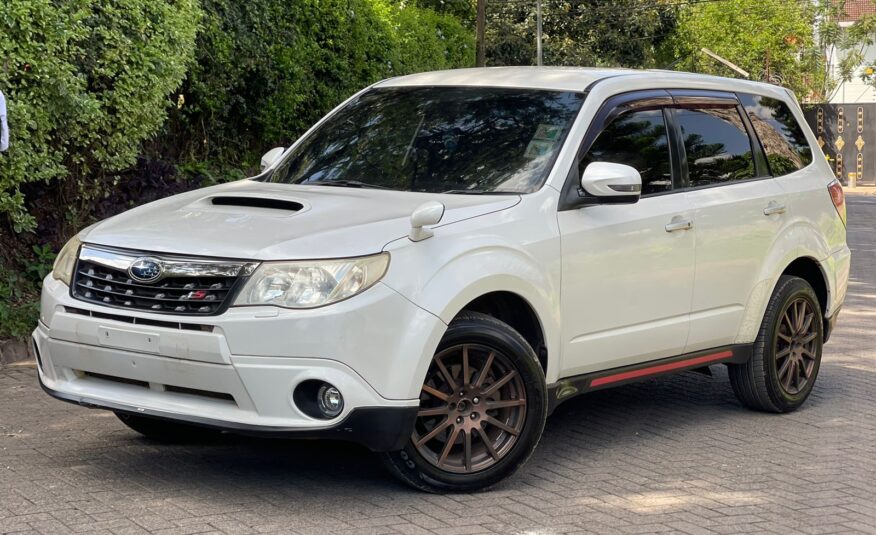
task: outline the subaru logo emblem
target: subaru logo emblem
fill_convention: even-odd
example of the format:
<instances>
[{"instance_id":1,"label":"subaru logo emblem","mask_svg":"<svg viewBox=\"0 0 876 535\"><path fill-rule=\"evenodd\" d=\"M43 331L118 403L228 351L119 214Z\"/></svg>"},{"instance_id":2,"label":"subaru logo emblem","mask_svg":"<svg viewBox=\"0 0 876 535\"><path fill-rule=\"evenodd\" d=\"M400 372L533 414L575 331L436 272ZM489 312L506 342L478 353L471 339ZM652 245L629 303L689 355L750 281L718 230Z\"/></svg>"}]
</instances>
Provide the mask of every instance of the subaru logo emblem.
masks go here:
<instances>
[{"instance_id":1,"label":"subaru logo emblem","mask_svg":"<svg viewBox=\"0 0 876 535\"><path fill-rule=\"evenodd\" d=\"M138 258L129 267L128 272L132 279L137 281L146 283L153 282L160 278L163 273L163 268L161 264L158 260L151 258Z\"/></svg>"}]
</instances>

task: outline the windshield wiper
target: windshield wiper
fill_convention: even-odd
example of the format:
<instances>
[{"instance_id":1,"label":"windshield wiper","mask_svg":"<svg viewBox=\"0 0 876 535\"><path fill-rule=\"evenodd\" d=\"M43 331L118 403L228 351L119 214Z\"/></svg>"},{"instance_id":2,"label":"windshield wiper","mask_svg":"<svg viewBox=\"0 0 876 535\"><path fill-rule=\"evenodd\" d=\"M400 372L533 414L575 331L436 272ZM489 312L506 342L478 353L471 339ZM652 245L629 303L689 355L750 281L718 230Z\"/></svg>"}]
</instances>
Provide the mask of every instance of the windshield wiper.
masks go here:
<instances>
[{"instance_id":1,"label":"windshield wiper","mask_svg":"<svg viewBox=\"0 0 876 535\"><path fill-rule=\"evenodd\" d=\"M352 180L321 180L319 181L305 182L301 185L319 185L343 187L365 188L376 189L383 189L390 190L394 188Z\"/></svg>"},{"instance_id":2,"label":"windshield wiper","mask_svg":"<svg viewBox=\"0 0 876 535\"><path fill-rule=\"evenodd\" d=\"M518 192L502 191L492 191L476 189L452 189L441 192L443 194L459 194L482 195L516 195Z\"/></svg>"}]
</instances>

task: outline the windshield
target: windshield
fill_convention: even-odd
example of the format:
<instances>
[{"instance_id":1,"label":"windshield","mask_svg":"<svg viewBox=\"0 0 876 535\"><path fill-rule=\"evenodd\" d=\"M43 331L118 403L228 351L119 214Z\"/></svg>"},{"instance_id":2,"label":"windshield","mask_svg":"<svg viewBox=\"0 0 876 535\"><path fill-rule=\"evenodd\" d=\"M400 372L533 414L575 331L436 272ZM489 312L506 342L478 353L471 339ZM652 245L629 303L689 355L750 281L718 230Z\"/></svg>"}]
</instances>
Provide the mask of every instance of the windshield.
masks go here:
<instances>
[{"instance_id":1,"label":"windshield","mask_svg":"<svg viewBox=\"0 0 876 535\"><path fill-rule=\"evenodd\" d=\"M402 191L466 193L528 193L540 188L585 97L582 93L509 88L463 87L401 87L372 89L345 106L307 136L266 180L270 182L384 188Z\"/></svg>"}]
</instances>

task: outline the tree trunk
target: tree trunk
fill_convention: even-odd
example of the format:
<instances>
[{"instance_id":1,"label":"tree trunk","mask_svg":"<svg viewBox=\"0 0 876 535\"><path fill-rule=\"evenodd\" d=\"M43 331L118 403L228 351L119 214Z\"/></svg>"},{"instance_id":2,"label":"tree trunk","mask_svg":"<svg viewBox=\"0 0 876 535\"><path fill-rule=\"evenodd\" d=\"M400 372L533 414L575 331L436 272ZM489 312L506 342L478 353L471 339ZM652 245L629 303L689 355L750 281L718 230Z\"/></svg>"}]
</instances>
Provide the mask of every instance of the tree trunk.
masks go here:
<instances>
[{"instance_id":1,"label":"tree trunk","mask_svg":"<svg viewBox=\"0 0 876 535\"><path fill-rule=\"evenodd\" d=\"M485 51L486 47L485 40L486 10L486 0L477 0L476 27L476 37L477 41L476 46L476 67L485 67Z\"/></svg>"}]
</instances>

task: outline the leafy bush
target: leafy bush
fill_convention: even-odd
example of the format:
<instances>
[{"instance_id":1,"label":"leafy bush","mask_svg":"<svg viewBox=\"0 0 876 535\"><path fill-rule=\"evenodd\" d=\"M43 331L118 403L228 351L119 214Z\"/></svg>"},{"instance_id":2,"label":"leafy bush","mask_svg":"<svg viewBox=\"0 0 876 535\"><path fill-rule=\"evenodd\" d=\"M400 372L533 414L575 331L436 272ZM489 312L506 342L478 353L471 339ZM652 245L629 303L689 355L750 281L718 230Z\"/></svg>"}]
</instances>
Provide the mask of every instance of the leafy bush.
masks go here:
<instances>
[{"instance_id":1,"label":"leafy bush","mask_svg":"<svg viewBox=\"0 0 876 535\"><path fill-rule=\"evenodd\" d=\"M0 266L0 340L7 338L15 338L22 339L29 335L36 323L38 316L38 299L40 282L52 269L53 263L56 255L50 245L44 244L32 246L33 257L23 262L23 269L19 271L10 271Z\"/></svg>"},{"instance_id":2,"label":"leafy bush","mask_svg":"<svg viewBox=\"0 0 876 535\"><path fill-rule=\"evenodd\" d=\"M11 338L23 339L34 329L38 316L38 295L35 285L19 273L0 269L0 339Z\"/></svg>"},{"instance_id":3,"label":"leafy bush","mask_svg":"<svg viewBox=\"0 0 876 535\"><path fill-rule=\"evenodd\" d=\"M146 202L201 186L244 177L267 147L288 143L332 107L357 90L382 78L411 72L471 65L474 59L474 33L452 16L389 0L121 0L0 0L0 87L8 97L11 138L10 152L0 155L0 338L26 336L36 322L40 279L50 268L54 253L76 229Z\"/></svg>"},{"instance_id":4,"label":"leafy bush","mask_svg":"<svg viewBox=\"0 0 876 535\"><path fill-rule=\"evenodd\" d=\"M164 121L169 95L180 83L192 58L200 10L195 0L6 0L0 3L0 87L7 96L11 135L9 152L0 158L0 215L7 214L16 232L36 229L36 220L26 209L21 187L25 182L50 182L62 202L70 205L74 222L87 216L91 202L103 195L104 178L133 165L143 140L155 134Z\"/></svg>"},{"instance_id":5,"label":"leafy bush","mask_svg":"<svg viewBox=\"0 0 876 535\"><path fill-rule=\"evenodd\" d=\"M209 161L215 166L245 167L251 170L261 154L272 146L288 144L323 114L362 87L383 78L413 72L473 65L474 56L474 34L451 15L440 15L431 10L398 4L385 0L252 0L246 3L235 0L203 0L204 28L198 39L196 61L178 97L181 106L172 112L167 132L175 141L158 145L153 150L177 149L164 155L180 161Z\"/></svg>"}]
</instances>

